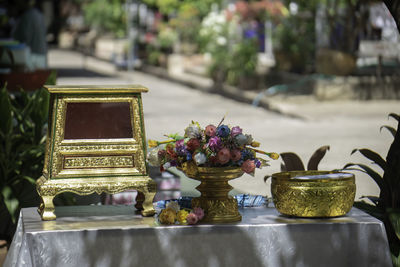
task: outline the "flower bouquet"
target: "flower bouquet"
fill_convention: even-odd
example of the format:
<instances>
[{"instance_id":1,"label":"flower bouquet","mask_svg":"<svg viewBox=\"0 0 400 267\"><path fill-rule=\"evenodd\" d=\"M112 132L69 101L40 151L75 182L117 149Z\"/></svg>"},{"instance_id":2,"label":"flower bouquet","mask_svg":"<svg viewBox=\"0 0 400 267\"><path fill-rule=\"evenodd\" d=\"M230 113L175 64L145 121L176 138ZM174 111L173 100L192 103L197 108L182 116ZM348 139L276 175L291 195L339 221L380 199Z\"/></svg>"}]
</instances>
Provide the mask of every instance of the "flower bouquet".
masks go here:
<instances>
[{"instance_id":1,"label":"flower bouquet","mask_svg":"<svg viewBox=\"0 0 400 267\"><path fill-rule=\"evenodd\" d=\"M243 175L243 173L254 174L255 168L259 168L268 165L268 161L257 156L257 154L263 155L276 160L280 156L276 153L265 152L257 149L260 145L258 142L254 141L251 135L243 133L243 130L238 126L232 127L222 124L224 118L218 126L208 125L204 129L196 122L192 122L185 130L184 137L177 134L172 134L165 136L169 139L165 141L159 141L149 140L149 144L150 150L147 157L150 164L154 166L160 166L160 170L163 171L171 167L176 167L184 172L189 177L201 181L201 183L197 188L201 193L201 197L192 199L192 207L199 207L203 209L205 213L204 222L227 222L240 221L241 217L237 207L237 200L227 195L232 188L228 183L229 180L237 178Z\"/></svg>"},{"instance_id":2,"label":"flower bouquet","mask_svg":"<svg viewBox=\"0 0 400 267\"><path fill-rule=\"evenodd\" d=\"M160 166L160 170L163 171L171 167L183 168L185 163L194 164L198 167L236 167L247 173L252 174L254 173L255 168L260 168L268 165L267 160L257 157L257 154L264 155L276 160L279 156L277 153L269 153L256 149L261 144L253 140L252 136L248 134L244 134L241 128L237 126L231 128L226 125L220 125L217 127L213 125L209 125L202 129L198 122L192 122L185 130L184 136L174 134L166 135L170 140L162 141L149 140L149 146L151 149L148 154L148 160L151 165L156 166Z\"/></svg>"}]
</instances>

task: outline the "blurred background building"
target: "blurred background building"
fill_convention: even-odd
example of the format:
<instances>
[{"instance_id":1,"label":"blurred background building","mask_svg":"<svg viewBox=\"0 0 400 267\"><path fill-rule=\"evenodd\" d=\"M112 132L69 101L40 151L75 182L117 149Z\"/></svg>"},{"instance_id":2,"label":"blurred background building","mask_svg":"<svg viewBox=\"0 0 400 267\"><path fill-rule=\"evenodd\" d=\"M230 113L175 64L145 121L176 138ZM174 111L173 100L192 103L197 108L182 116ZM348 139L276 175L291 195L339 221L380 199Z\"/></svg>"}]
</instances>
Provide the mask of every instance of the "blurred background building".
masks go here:
<instances>
[{"instance_id":1,"label":"blurred background building","mask_svg":"<svg viewBox=\"0 0 400 267\"><path fill-rule=\"evenodd\" d=\"M269 0L257 1L233 1L211 0L203 1L153 0L66 0L60 1L38 0L36 1L20 1L32 6L37 12L43 14L43 21L46 32L46 39L50 46L55 46L66 49L75 49L92 56L112 62L120 69L130 69L151 66L161 67L171 73L185 72L212 78L218 90L225 83L246 90L254 90L265 89L278 83L294 83L303 77L286 74L291 73L303 75L320 74L347 76L374 76L378 78L395 75L399 65L399 35L395 21L382 1L352 1L332 0L310 1ZM12 1L0 1L1 45L4 49L12 50L18 64L21 60L19 54L26 53L16 50L27 50L14 38L15 30L22 17L21 8ZM323 76L311 78L313 88L324 80ZM6 53L2 54L2 64L10 63ZM398 96L398 92L393 92L385 97ZM24 63L28 66L32 65L32 59ZM364 97L372 97L370 92ZM371 79L372 88L375 80ZM12 45L11 40L18 42Z\"/></svg>"}]
</instances>

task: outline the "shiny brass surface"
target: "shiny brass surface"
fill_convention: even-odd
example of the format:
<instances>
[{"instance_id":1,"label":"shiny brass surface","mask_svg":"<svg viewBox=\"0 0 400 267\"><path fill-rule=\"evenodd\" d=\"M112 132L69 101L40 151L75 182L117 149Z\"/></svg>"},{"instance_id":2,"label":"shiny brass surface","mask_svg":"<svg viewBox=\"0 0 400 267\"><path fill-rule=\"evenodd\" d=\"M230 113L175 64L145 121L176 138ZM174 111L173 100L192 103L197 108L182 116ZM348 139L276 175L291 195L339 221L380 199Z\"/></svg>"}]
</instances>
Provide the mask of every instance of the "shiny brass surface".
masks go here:
<instances>
[{"instance_id":1,"label":"shiny brass surface","mask_svg":"<svg viewBox=\"0 0 400 267\"><path fill-rule=\"evenodd\" d=\"M348 177L331 179L326 179L320 178L327 174L337 173L338 172L320 171L294 171L277 173L272 175L271 191L274 203L277 210L284 215L302 217L335 217L344 215L349 212L353 204L356 190L355 179L353 174L349 174ZM315 176L318 175L318 179L296 179L295 176Z\"/></svg>"},{"instance_id":2,"label":"shiny brass surface","mask_svg":"<svg viewBox=\"0 0 400 267\"><path fill-rule=\"evenodd\" d=\"M239 177L243 175L243 171L239 168L229 167L222 168L198 167L188 164L184 164L184 166L180 169L190 178L200 181L202 183L196 188L201 192L201 196L193 199L192 202L192 208L196 207L200 207L205 211L205 216L201 222L219 223L240 222L242 218L238 210L238 205L236 199L228 195L229 191L233 188L228 182L228 181Z\"/></svg>"},{"instance_id":3,"label":"shiny brass surface","mask_svg":"<svg viewBox=\"0 0 400 267\"><path fill-rule=\"evenodd\" d=\"M117 86L50 86L46 87L50 93L51 99L49 110L49 129L47 135L44 167L42 176L37 182L37 189L42 201L39 210L43 220L51 220L55 219L53 199L56 195L65 192L71 192L81 195L104 192L113 194L130 189L136 190L146 197L140 201L143 216L152 216L155 212L152 203L156 190L156 184L148 175L145 161L146 149L145 131L141 98L141 93L149 91L145 87L133 85ZM92 139L64 139L68 103L128 103L130 118L129 124L132 129L132 135L126 138Z\"/></svg>"}]
</instances>

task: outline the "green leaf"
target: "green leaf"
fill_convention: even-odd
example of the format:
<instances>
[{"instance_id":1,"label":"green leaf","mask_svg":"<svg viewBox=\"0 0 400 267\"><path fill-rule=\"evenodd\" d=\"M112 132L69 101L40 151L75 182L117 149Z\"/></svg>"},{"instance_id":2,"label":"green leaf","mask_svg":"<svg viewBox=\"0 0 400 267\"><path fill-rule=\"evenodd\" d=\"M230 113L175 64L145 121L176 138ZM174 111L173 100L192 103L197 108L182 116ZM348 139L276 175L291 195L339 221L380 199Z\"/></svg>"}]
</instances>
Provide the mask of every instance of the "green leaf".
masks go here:
<instances>
[{"instance_id":1,"label":"green leaf","mask_svg":"<svg viewBox=\"0 0 400 267\"><path fill-rule=\"evenodd\" d=\"M347 163L343 168L343 169L348 170L354 170L361 171L368 174L376 183L379 187L381 191L386 193L386 188L384 184L384 181L381 175L380 175L375 171L371 168L363 164ZM353 166L357 166L361 168L362 170L355 168L348 168Z\"/></svg>"},{"instance_id":2,"label":"green leaf","mask_svg":"<svg viewBox=\"0 0 400 267\"><path fill-rule=\"evenodd\" d=\"M302 162L302 161L298 155L292 152L285 152L280 154L282 159L284 162L286 171L294 171L298 170L301 171L305 170L304 166Z\"/></svg>"},{"instance_id":3,"label":"green leaf","mask_svg":"<svg viewBox=\"0 0 400 267\"><path fill-rule=\"evenodd\" d=\"M385 160L377 153L369 149L354 149L351 153L351 155L358 151L364 156L369 159L373 161L376 164L383 170L385 170L387 165Z\"/></svg>"},{"instance_id":4,"label":"green leaf","mask_svg":"<svg viewBox=\"0 0 400 267\"><path fill-rule=\"evenodd\" d=\"M320 162L330 148L329 146L322 146L314 152L309 161L307 167L308 170L318 170L318 166Z\"/></svg>"},{"instance_id":5,"label":"green leaf","mask_svg":"<svg viewBox=\"0 0 400 267\"><path fill-rule=\"evenodd\" d=\"M21 177L22 179L27 181L33 185L37 184L36 183L36 180L28 176L23 176Z\"/></svg>"},{"instance_id":6,"label":"green leaf","mask_svg":"<svg viewBox=\"0 0 400 267\"><path fill-rule=\"evenodd\" d=\"M400 122L400 115L393 113L391 113L387 116L390 117L391 117L395 119L399 122Z\"/></svg>"},{"instance_id":7,"label":"green leaf","mask_svg":"<svg viewBox=\"0 0 400 267\"><path fill-rule=\"evenodd\" d=\"M393 254L395 253L391 253L391 256L393 264L394 267L399 267L400 265L400 254L398 255Z\"/></svg>"},{"instance_id":8,"label":"green leaf","mask_svg":"<svg viewBox=\"0 0 400 267\"><path fill-rule=\"evenodd\" d=\"M13 223L16 223L16 213L18 209L19 205L19 203L18 199L13 196L13 194L12 190L9 186L5 186L2 190L1 193L3 197L4 202L8 211L11 216Z\"/></svg>"},{"instance_id":9,"label":"green leaf","mask_svg":"<svg viewBox=\"0 0 400 267\"><path fill-rule=\"evenodd\" d=\"M394 138L395 136L397 131L396 130L396 129L390 126L385 125L380 127L380 131L384 128L386 129L391 133Z\"/></svg>"},{"instance_id":10,"label":"green leaf","mask_svg":"<svg viewBox=\"0 0 400 267\"><path fill-rule=\"evenodd\" d=\"M48 77L46 83L45 81L45 85L56 85L57 75L57 71L53 70Z\"/></svg>"},{"instance_id":11,"label":"green leaf","mask_svg":"<svg viewBox=\"0 0 400 267\"><path fill-rule=\"evenodd\" d=\"M383 220L384 216L384 211L378 207L374 205L367 203L364 201L356 201L353 206L363 211L380 220Z\"/></svg>"},{"instance_id":12,"label":"green leaf","mask_svg":"<svg viewBox=\"0 0 400 267\"><path fill-rule=\"evenodd\" d=\"M286 168L285 164L282 163L280 164L281 172L286 172L287 171Z\"/></svg>"},{"instance_id":13,"label":"green leaf","mask_svg":"<svg viewBox=\"0 0 400 267\"><path fill-rule=\"evenodd\" d=\"M0 130L4 135L8 135L11 133L12 129L12 108L9 95L7 91L5 85L0 91Z\"/></svg>"},{"instance_id":14,"label":"green leaf","mask_svg":"<svg viewBox=\"0 0 400 267\"><path fill-rule=\"evenodd\" d=\"M397 237L400 241L400 210L391 209L387 209L387 210L389 217L390 223L392 224L393 228L395 231Z\"/></svg>"},{"instance_id":15,"label":"green leaf","mask_svg":"<svg viewBox=\"0 0 400 267\"><path fill-rule=\"evenodd\" d=\"M379 197L375 196L361 196L360 199L365 199L365 198L370 200L374 205L378 205L379 202L382 201Z\"/></svg>"},{"instance_id":16,"label":"green leaf","mask_svg":"<svg viewBox=\"0 0 400 267\"><path fill-rule=\"evenodd\" d=\"M264 178L264 182L268 182L266 181L271 178L273 177L270 175L266 175Z\"/></svg>"}]
</instances>

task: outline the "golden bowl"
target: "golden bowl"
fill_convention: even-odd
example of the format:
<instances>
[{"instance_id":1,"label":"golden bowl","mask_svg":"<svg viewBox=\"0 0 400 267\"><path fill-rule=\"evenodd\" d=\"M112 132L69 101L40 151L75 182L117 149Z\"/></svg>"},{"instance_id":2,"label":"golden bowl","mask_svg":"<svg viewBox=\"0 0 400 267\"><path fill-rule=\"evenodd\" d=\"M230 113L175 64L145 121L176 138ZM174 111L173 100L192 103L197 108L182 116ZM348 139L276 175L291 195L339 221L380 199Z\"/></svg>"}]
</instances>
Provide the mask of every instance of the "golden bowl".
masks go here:
<instances>
[{"instance_id":1,"label":"golden bowl","mask_svg":"<svg viewBox=\"0 0 400 267\"><path fill-rule=\"evenodd\" d=\"M354 174L342 172L322 171L292 171L288 172L283 172L272 174L271 192L276 209L282 214L290 216L305 217L335 217L344 215L349 212L354 202L356 188Z\"/></svg>"}]
</instances>

